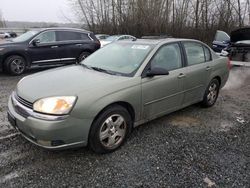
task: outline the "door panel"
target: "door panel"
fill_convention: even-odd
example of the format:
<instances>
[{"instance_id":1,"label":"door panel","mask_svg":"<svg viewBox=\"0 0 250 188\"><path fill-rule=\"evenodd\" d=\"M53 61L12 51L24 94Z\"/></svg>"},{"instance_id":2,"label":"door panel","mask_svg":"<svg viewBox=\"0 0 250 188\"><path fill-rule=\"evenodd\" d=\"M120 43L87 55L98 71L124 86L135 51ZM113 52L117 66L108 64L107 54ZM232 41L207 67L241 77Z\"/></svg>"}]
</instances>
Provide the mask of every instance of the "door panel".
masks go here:
<instances>
[{"instance_id":1,"label":"door panel","mask_svg":"<svg viewBox=\"0 0 250 188\"><path fill-rule=\"evenodd\" d=\"M194 103L199 101L202 100L205 91L207 80L210 74L210 70L207 71L206 68L206 63L202 63L204 64L200 64L188 67L185 68L185 75L186 77L184 81L184 91L185 91L184 95L183 106L187 106Z\"/></svg>"},{"instance_id":2,"label":"door panel","mask_svg":"<svg viewBox=\"0 0 250 188\"><path fill-rule=\"evenodd\" d=\"M183 71L183 69L179 70L171 71L169 75L152 78L144 78L142 81L142 94L143 106L143 118L146 119L152 119L165 114L176 110L180 108L182 100L183 100L183 80L182 78L178 78Z\"/></svg>"}]
</instances>

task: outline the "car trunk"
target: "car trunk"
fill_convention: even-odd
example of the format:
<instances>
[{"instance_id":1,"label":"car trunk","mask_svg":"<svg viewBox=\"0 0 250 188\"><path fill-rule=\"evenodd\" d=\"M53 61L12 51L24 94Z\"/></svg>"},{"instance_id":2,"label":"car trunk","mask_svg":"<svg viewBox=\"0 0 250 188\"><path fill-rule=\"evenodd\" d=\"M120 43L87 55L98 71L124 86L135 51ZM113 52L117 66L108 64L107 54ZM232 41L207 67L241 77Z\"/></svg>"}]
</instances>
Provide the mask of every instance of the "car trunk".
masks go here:
<instances>
[{"instance_id":1,"label":"car trunk","mask_svg":"<svg viewBox=\"0 0 250 188\"><path fill-rule=\"evenodd\" d=\"M229 48L230 57L232 61L239 61L246 62L250 62L250 28L242 28L237 30L236 30L231 33L231 44Z\"/></svg>"}]
</instances>

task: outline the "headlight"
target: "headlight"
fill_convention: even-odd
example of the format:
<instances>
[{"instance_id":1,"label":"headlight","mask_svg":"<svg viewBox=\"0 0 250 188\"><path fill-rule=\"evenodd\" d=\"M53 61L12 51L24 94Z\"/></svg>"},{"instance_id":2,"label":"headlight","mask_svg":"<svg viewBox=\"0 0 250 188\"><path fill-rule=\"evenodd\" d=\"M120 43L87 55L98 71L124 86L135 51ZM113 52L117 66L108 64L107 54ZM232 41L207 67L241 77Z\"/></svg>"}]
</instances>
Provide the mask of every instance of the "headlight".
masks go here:
<instances>
[{"instance_id":1,"label":"headlight","mask_svg":"<svg viewBox=\"0 0 250 188\"><path fill-rule=\"evenodd\" d=\"M0 48L0 51L3 51L4 49L5 48Z\"/></svg>"},{"instance_id":2,"label":"headlight","mask_svg":"<svg viewBox=\"0 0 250 188\"><path fill-rule=\"evenodd\" d=\"M75 103L77 98L74 96L63 96L59 97L52 97L41 99L35 102L33 106L33 110L37 112L48 114L57 115L65 115L69 114Z\"/></svg>"}]
</instances>

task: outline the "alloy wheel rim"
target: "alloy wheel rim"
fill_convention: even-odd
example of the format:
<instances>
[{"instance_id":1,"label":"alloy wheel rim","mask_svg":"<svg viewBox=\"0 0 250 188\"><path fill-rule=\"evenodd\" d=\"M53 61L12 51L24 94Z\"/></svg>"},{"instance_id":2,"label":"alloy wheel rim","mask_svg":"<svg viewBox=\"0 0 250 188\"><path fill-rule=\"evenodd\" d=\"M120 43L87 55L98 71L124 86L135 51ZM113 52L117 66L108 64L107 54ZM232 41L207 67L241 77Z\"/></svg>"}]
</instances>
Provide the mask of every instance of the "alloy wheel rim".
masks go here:
<instances>
[{"instance_id":1,"label":"alloy wheel rim","mask_svg":"<svg viewBox=\"0 0 250 188\"><path fill-rule=\"evenodd\" d=\"M121 144L124 139L126 134L127 126L125 119L120 115L116 114L109 117L105 120L101 127L99 137L102 145L107 148L111 149L115 149L116 148Z\"/></svg>"},{"instance_id":2,"label":"alloy wheel rim","mask_svg":"<svg viewBox=\"0 0 250 188\"><path fill-rule=\"evenodd\" d=\"M209 88L209 92L207 96L208 102L211 104L213 104L215 101L217 97L218 92L217 87L217 86L214 82Z\"/></svg>"},{"instance_id":3,"label":"alloy wheel rim","mask_svg":"<svg viewBox=\"0 0 250 188\"><path fill-rule=\"evenodd\" d=\"M86 55L83 55L81 59L81 61L87 58L88 57L87 53Z\"/></svg>"},{"instance_id":4,"label":"alloy wheel rim","mask_svg":"<svg viewBox=\"0 0 250 188\"><path fill-rule=\"evenodd\" d=\"M15 74L19 74L23 72L25 68L25 63L20 59L14 59L11 63L11 68L12 72L17 73Z\"/></svg>"}]
</instances>

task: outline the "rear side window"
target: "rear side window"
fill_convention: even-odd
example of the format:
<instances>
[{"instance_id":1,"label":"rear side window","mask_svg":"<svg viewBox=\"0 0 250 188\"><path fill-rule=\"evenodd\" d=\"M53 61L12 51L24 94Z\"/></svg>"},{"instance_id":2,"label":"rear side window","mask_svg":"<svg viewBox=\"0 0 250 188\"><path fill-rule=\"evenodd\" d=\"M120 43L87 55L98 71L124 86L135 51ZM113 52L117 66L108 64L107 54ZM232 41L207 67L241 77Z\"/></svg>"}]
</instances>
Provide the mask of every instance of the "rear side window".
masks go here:
<instances>
[{"instance_id":1,"label":"rear side window","mask_svg":"<svg viewBox=\"0 0 250 188\"><path fill-rule=\"evenodd\" d=\"M58 31L57 34L57 40L60 41L67 41L82 40L90 40L87 34L78 32L64 31Z\"/></svg>"},{"instance_id":2,"label":"rear side window","mask_svg":"<svg viewBox=\"0 0 250 188\"><path fill-rule=\"evenodd\" d=\"M204 51L202 45L194 42L186 42L185 41L184 46L186 52L188 64L190 66L198 64L203 63L206 61L205 58Z\"/></svg>"},{"instance_id":3,"label":"rear side window","mask_svg":"<svg viewBox=\"0 0 250 188\"><path fill-rule=\"evenodd\" d=\"M160 48L160 49L151 61L151 67L154 68L162 68L168 71L174 70L182 67L182 61L180 48L178 44L169 44Z\"/></svg>"}]
</instances>

